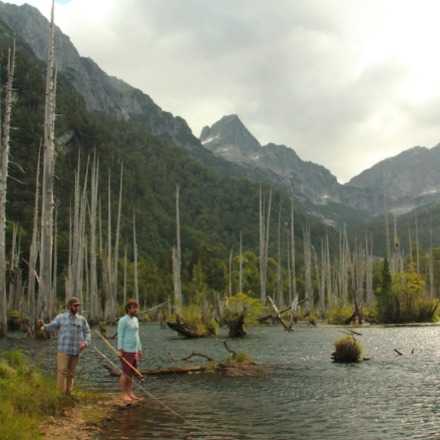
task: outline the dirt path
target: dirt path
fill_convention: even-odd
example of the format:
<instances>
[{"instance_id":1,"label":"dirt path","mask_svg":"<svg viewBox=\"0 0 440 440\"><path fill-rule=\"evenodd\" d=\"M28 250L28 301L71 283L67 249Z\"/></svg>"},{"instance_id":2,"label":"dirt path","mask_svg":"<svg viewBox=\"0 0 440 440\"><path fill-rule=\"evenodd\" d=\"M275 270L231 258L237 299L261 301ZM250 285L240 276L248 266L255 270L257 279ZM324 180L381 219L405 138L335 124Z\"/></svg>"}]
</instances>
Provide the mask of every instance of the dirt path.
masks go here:
<instances>
[{"instance_id":1,"label":"dirt path","mask_svg":"<svg viewBox=\"0 0 440 440\"><path fill-rule=\"evenodd\" d=\"M70 440L89 440L96 439L98 435L102 432L101 427L104 422L110 420L122 411L131 410L121 400L118 394L106 394L92 402L82 403L76 404L75 406L64 411L64 414L59 417L50 417L40 429L44 439L49 440L69 439Z\"/></svg>"}]
</instances>

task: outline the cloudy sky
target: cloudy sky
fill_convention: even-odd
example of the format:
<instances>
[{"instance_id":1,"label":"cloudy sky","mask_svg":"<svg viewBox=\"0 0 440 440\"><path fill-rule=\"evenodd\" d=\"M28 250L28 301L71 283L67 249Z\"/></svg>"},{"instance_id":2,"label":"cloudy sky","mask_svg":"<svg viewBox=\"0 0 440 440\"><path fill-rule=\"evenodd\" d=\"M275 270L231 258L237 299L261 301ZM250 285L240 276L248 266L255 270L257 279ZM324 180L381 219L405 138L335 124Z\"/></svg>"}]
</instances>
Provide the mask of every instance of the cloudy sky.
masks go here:
<instances>
[{"instance_id":1,"label":"cloudy sky","mask_svg":"<svg viewBox=\"0 0 440 440\"><path fill-rule=\"evenodd\" d=\"M106 71L123 79L146 92L163 108L185 118L197 136L204 125L210 125L225 114L236 113L260 142L283 143L294 148L302 158L324 164L343 182L378 161L415 145L432 146L440 142L440 59L438 52L440 41L440 1L433 0L244 0L58 0L56 22L70 37L82 55L92 57ZM27 0L47 15L50 0ZM20 4L20 0L8 0Z\"/></svg>"}]
</instances>

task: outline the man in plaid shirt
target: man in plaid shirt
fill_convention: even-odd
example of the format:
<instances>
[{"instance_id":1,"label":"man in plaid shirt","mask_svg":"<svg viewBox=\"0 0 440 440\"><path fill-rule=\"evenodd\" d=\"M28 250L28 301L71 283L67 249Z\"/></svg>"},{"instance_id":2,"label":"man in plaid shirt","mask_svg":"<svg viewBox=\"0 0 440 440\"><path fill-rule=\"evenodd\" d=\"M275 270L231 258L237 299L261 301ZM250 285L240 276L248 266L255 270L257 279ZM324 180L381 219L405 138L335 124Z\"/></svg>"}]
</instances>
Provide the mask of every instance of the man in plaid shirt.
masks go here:
<instances>
[{"instance_id":1,"label":"man in plaid shirt","mask_svg":"<svg viewBox=\"0 0 440 440\"><path fill-rule=\"evenodd\" d=\"M85 318L79 314L80 302L78 298L72 297L67 304L67 311L58 315L50 324L45 325L40 321L40 329L50 332L58 331L57 375L57 384L60 391L66 394L70 394L72 390L74 380L75 370L78 363L80 354L91 342L91 335L90 328Z\"/></svg>"}]
</instances>

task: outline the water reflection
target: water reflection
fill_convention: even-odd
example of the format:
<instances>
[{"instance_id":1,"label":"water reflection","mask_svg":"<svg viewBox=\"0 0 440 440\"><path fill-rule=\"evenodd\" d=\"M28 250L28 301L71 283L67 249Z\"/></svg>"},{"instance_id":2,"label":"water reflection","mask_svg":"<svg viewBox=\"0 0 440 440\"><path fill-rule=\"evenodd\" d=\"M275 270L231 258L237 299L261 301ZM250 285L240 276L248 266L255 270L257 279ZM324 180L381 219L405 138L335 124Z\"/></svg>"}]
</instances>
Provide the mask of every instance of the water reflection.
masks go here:
<instances>
[{"instance_id":1,"label":"water reflection","mask_svg":"<svg viewBox=\"0 0 440 440\"><path fill-rule=\"evenodd\" d=\"M435 439L440 437L440 405L439 390L440 380L439 327L393 328L363 328L361 340L371 360L360 365L348 366L331 364L330 357L334 340L341 335L339 329L327 327L305 328L289 334L278 328L257 328L247 340L230 342L234 349L248 352L259 362L274 365L271 376L263 378L224 378L211 375L177 377L149 378L147 384L148 389L189 420L186 425L163 411L157 403L148 400L140 407L123 412L118 419L110 422L102 439L113 440L124 438L147 439L265 439L289 440L296 439L358 439L368 440ZM150 367L165 366L193 351L200 351L219 359L227 356L221 342L214 339L183 341L155 325L142 326L142 338L146 353L144 365ZM116 382L106 374L92 351L88 351L82 358L79 369L79 381L84 385L101 389L116 389ZM55 342L39 343L26 340L16 341L0 341L0 349L13 345L18 345L29 351L40 364L52 370L54 366ZM394 347L403 352L404 356L395 356Z\"/></svg>"}]
</instances>

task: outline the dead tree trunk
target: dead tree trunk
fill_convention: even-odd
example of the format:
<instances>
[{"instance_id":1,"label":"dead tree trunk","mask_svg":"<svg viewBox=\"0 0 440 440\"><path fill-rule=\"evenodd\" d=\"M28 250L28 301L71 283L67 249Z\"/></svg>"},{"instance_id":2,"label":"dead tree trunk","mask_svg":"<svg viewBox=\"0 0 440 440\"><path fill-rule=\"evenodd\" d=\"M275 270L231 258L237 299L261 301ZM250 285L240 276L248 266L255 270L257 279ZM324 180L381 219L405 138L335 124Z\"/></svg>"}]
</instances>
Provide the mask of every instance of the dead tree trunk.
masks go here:
<instances>
[{"instance_id":1,"label":"dead tree trunk","mask_svg":"<svg viewBox=\"0 0 440 440\"><path fill-rule=\"evenodd\" d=\"M36 177L35 194L33 225L31 244L29 253L28 276L28 286L27 290L28 308L28 312L31 319L31 330L33 334L35 330L34 326L38 318L36 307L36 299L37 265L39 242L39 221L40 185L40 163L41 147L38 154Z\"/></svg>"},{"instance_id":2,"label":"dead tree trunk","mask_svg":"<svg viewBox=\"0 0 440 440\"><path fill-rule=\"evenodd\" d=\"M294 201L292 195L291 204L291 218L290 227L291 249L290 251L291 255L291 271L292 283L293 303L298 304L299 300L297 291L296 268L296 254L295 231L295 222Z\"/></svg>"},{"instance_id":3,"label":"dead tree trunk","mask_svg":"<svg viewBox=\"0 0 440 440\"><path fill-rule=\"evenodd\" d=\"M53 234L54 211L55 203L54 198L55 150L56 97L57 75L55 64L55 36L54 13L54 1L52 5L48 50L48 59L46 81L46 96L44 126L43 182L42 187L41 230L40 257L40 285L38 299L38 315L46 319L50 318L48 311L49 298L52 290Z\"/></svg>"},{"instance_id":4,"label":"dead tree trunk","mask_svg":"<svg viewBox=\"0 0 440 440\"><path fill-rule=\"evenodd\" d=\"M232 296L233 292L232 279L233 258L233 251L231 248L229 256L228 273L228 292L229 296Z\"/></svg>"},{"instance_id":5,"label":"dead tree trunk","mask_svg":"<svg viewBox=\"0 0 440 440\"><path fill-rule=\"evenodd\" d=\"M277 303L282 306L284 306L284 300L282 280L282 264L281 241L281 225L282 205L280 199L280 203L278 217L278 232L277 230L278 235L277 239L278 243L277 268Z\"/></svg>"},{"instance_id":6,"label":"dead tree trunk","mask_svg":"<svg viewBox=\"0 0 440 440\"><path fill-rule=\"evenodd\" d=\"M183 300L182 296L181 279L181 242L180 219L180 188L178 184L176 187L176 246L173 250L173 270L174 292L174 307L175 313L180 313L181 311Z\"/></svg>"},{"instance_id":7,"label":"dead tree trunk","mask_svg":"<svg viewBox=\"0 0 440 440\"><path fill-rule=\"evenodd\" d=\"M7 331L7 296L6 273L7 264L6 263L6 212L7 186L9 162L11 120L13 104L13 85L15 73L15 41L11 52L11 49L8 54L7 79L5 95L5 108L3 121L1 118L1 100L0 103L0 194L0 336L6 335Z\"/></svg>"},{"instance_id":8,"label":"dead tree trunk","mask_svg":"<svg viewBox=\"0 0 440 440\"><path fill-rule=\"evenodd\" d=\"M240 293L243 292L243 255L242 236L242 232L240 232L240 242L239 247L240 251L239 258L239 291Z\"/></svg>"},{"instance_id":9,"label":"dead tree trunk","mask_svg":"<svg viewBox=\"0 0 440 440\"><path fill-rule=\"evenodd\" d=\"M306 312L310 311L313 306L312 276L311 275L312 263L311 244L310 229L308 225L306 225L303 232L304 259L304 272L305 288L304 307Z\"/></svg>"},{"instance_id":10,"label":"dead tree trunk","mask_svg":"<svg viewBox=\"0 0 440 440\"><path fill-rule=\"evenodd\" d=\"M138 267L138 247L137 243L136 226L136 219L134 215L133 220L133 242L134 264L134 282L135 298L138 303L139 303L139 288Z\"/></svg>"},{"instance_id":11,"label":"dead tree trunk","mask_svg":"<svg viewBox=\"0 0 440 440\"><path fill-rule=\"evenodd\" d=\"M259 211L259 228L260 250L259 254L260 268L260 297L263 302L266 302L267 291L267 276L268 256L269 244L270 222L271 213L272 191L270 189L267 213L265 203L262 192L262 188L260 186Z\"/></svg>"}]
</instances>

